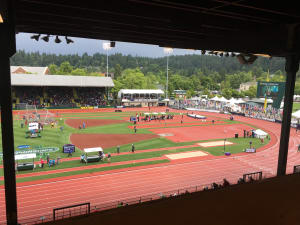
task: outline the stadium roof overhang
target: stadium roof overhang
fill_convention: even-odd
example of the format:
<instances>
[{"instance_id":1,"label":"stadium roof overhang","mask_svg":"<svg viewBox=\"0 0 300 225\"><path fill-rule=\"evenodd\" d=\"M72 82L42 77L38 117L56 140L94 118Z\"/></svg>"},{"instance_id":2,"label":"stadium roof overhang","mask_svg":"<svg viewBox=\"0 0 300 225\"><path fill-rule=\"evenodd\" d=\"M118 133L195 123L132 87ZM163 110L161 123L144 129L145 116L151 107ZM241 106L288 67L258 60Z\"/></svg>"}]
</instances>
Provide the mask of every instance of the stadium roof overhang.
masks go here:
<instances>
[{"instance_id":1,"label":"stadium roof overhang","mask_svg":"<svg viewBox=\"0 0 300 225\"><path fill-rule=\"evenodd\" d=\"M17 32L25 32L47 34L64 35L77 37L152 44L178 48L225 51L251 53L258 53L276 56L283 56L290 52L288 44L290 36L288 31L300 23L300 16L296 1L272 1L250 0L237 1L229 0L180 1L156 0L113 0L104 2L91 0L82 1L40 0L15 0L15 12L16 18L15 23ZM300 51L299 43L294 50ZM293 31L299 34L299 28Z\"/></svg>"},{"instance_id":2,"label":"stadium roof overhang","mask_svg":"<svg viewBox=\"0 0 300 225\"><path fill-rule=\"evenodd\" d=\"M105 77L83 76L61 75L41 75L21 74L12 74L11 78L11 82L12 86L53 86L76 87L114 87L114 85L113 80L109 77Z\"/></svg>"}]
</instances>

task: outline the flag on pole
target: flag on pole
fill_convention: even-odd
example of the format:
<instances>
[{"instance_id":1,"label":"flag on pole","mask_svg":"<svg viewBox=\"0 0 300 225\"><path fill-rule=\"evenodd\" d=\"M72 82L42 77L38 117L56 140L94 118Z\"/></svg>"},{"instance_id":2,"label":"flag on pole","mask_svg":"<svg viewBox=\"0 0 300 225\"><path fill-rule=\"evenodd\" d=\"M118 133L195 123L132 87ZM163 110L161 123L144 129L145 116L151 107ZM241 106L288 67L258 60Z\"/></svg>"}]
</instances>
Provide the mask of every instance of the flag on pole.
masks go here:
<instances>
[{"instance_id":1,"label":"flag on pole","mask_svg":"<svg viewBox=\"0 0 300 225\"><path fill-rule=\"evenodd\" d=\"M266 113L267 103L267 95L265 94L264 108L264 113Z\"/></svg>"}]
</instances>

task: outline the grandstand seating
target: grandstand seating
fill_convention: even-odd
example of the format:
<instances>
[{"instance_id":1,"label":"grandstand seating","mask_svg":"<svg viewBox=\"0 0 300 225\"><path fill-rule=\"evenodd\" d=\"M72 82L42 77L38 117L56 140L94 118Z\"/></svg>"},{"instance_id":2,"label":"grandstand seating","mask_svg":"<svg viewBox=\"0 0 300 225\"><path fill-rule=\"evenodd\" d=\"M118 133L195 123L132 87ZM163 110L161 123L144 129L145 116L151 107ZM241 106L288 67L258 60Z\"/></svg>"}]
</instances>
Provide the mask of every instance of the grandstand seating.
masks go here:
<instances>
[{"instance_id":1,"label":"grandstand seating","mask_svg":"<svg viewBox=\"0 0 300 225\"><path fill-rule=\"evenodd\" d=\"M69 107L92 106L105 106L106 102L104 99L104 88L75 87L41 87L19 86L15 86L12 90L12 94L14 106L15 109L19 103L25 103L31 105L35 105L39 108L50 107Z\"/></svg>"}]
</instances>

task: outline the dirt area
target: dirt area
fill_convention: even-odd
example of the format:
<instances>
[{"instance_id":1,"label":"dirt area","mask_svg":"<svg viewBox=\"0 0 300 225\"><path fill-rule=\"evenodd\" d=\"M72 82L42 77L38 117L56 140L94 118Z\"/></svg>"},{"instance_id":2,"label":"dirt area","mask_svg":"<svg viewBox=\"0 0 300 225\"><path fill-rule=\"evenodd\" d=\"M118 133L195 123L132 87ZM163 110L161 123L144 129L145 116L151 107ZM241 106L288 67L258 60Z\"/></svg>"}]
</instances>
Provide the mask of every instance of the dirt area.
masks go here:
<instances>
[{"instance_id":1,"label":"dirt area","mask_svg":"<svg viewBox=\"0 0 300 225\"><path fill-rule=\"evenodd\" d=\"M94 147L101 146L99 147L106 148L113 147L118 145L122 145L132 143L155 138L159 137L158 135L152 134L72 134L70 138L72 144L74 144L74 145L82 150L85 148Z\"/></svg>"},{"instance_id":2,"label":"dirt area","mask_svg":"<svg viewBox=\"0 0 300 225\"><path fill-rule=\"evenodd\" d=\"M243 131L244 129L248 131L254 128L251 127L243 124L227 124L225 125L218 125L202 126L188 127L172 128L168 128L150 129L150 132L151 131L159 135L159 134L164 133L171 133L174 135L172 136L168 136L164 137L174 142L185 142L201 140L219 139L224 138L233 138L237 132L241 138L242 134L243 136Z\"/></svg>"},{"instance_id":3,"label":"dirt area","mask_svg":"<svg viewBox=\"0 0 300 225\"><path fill-rule=\"evenodd\" d=\"M91 127L97 126L101 126L113 124L123 123L126 121L118 120L112 120L104 119L106 120L98 119L68 119L64 122L68 125L74 128L80 129L79 128L79 124L82 127L84 121L86 125L86 128Z\"/></svg>"}]
</instances>

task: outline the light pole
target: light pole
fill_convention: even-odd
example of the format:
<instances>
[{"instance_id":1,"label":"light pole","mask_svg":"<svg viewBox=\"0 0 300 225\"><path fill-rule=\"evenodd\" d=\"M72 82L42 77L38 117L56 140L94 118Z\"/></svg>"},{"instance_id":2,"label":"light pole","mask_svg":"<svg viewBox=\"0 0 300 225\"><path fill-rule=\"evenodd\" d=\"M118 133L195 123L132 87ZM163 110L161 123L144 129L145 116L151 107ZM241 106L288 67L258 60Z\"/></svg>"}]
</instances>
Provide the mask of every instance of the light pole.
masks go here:
<instances>
[{"instance_id":1,"label":"light pole","mask_svg":"<svg viewBox=\"0 0 300 225\"><path fill-rule=\"evenodd\" d=\"M108 42L104 42L103 45L103 49L106 51L107 55L106 53L107 57L107 61L106 72L106 76L108 76L108 52L111 48L110 43Z\"/></svg>"},{"instance_id":2,"label":"light pole","mask_svg":"<svg viewBox=\"0 0 300 225\"><path fill-rule=\"evenodd\" d=\"M173 49L171 48L164 48L164 52L167 56L167 69L166 74L167 72L166 88L166 96L165 94L166 97L164 98L168 99L168 66L169 56L173 51Z\"/></svg>"},{"instance_id":3,"label":"light pole","mask_svg":"<svg viewBox=\"0 0 300 225\"><path fill-rule=\"evenodd\" d=\"M106 71L106 75L108 78L108 52L111 48L111 46L109 42L103 42L103 49L106 51L107 55L106 53L107 58L106 56L107 60ZM107 100L108 102L109 96L108 87L107 89L106 87L106 92Z\"/></svg>"}]
</instances>

